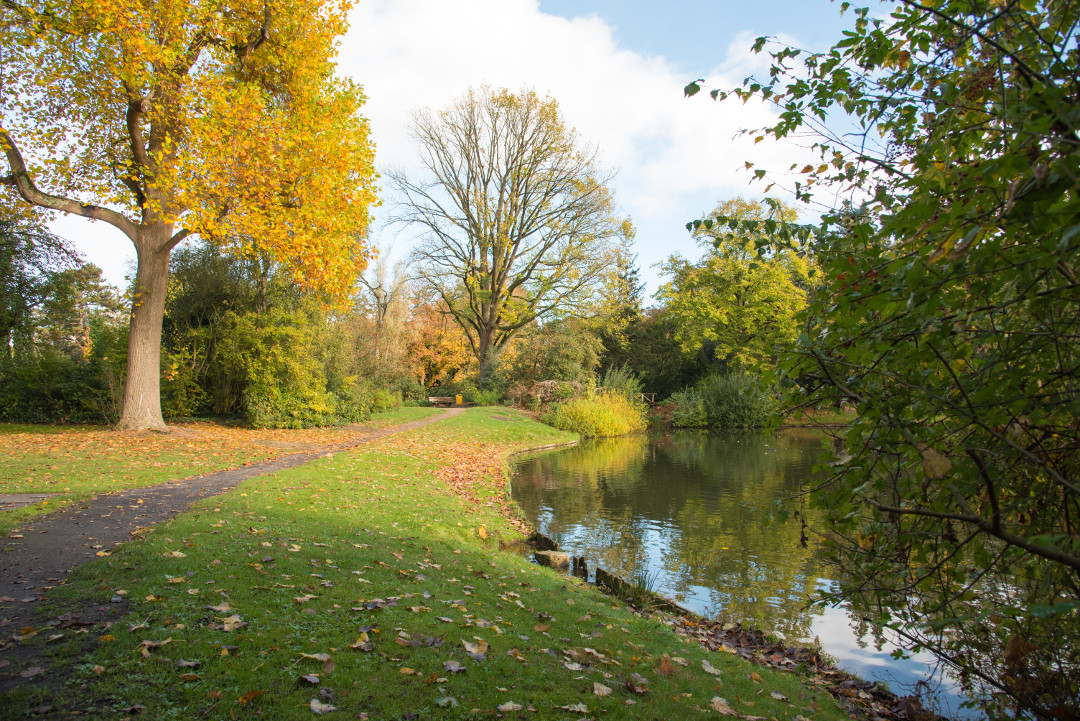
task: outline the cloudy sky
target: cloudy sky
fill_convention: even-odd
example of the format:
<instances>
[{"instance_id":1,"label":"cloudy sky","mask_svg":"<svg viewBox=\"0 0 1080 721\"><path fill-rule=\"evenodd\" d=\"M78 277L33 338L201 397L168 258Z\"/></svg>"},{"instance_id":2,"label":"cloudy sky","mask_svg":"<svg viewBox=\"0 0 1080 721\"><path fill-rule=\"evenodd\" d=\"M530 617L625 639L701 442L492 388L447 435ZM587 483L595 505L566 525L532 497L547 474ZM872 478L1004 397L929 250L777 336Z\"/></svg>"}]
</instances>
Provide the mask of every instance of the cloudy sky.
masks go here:
<instances>
[{"instance_id":1,"label":"cloudy sky","mask_svg":"<svg viewBox=\"0 0 1080 721\"><path fill-rule=\"evenodd\" d=\"M748 49L757 35L769 35L811 50L827 49L852 19L827 0L672 0L665 4L635 0L357 0L339 58L340 71L361 83L369 99L364 111L371 121L379 168L413 169L417 152L406 133L410 111L421 107L441 108L461 96L469 86L529 87L557 99L568 123L599 150L603 162L617 173L614 193L623 213L630 216L638 230L635 247L650 293L657 286L656 264L675 252L694 258L700 252L683 227L726 197L759 197L763 186L750 183L745 160L780 171L805 156L801 148L739 138L739 129L766 124L772 110L759 104L715 103L704 95L684 100L681 89L690 80L703 77L709 87L735 87L747 75L766 67ZM109 280L121 285L133 255L128 241L109 228L72 218L58 221L54 229L78 243L89 260L103 267ZM376 242L398 258L407 252L408 238L378 222L386 219L394 199L384 192L384 206L376 209Z\"/></svg>"}]
</instances>

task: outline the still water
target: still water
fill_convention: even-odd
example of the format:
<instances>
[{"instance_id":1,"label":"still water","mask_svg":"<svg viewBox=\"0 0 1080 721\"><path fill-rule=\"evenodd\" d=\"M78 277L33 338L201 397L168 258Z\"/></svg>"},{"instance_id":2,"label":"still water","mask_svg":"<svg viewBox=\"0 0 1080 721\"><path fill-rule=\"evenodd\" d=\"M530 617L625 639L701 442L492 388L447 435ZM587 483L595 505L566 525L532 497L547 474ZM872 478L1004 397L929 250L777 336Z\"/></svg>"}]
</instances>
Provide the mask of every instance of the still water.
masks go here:
<instances>
[{"instance_id":1,"label":"still water","mask_svg":"<svg viewBox=\"0 0 1080 721\"><path fill-rule=\"evenodd\" d=\"M746 623L794 641L817 639L840 666L865 678L887 682L897 695L912 693L921 681L921 692L936 691L939 712L946 716L960 713L954 682L934 671L933 657L925 654L897 662L889 655L895 647L861 634L862 626L841 607L808 606L813 593L834 583L834 571L821 559L812 539L804 535L801 518L814 526L814 510L797 496L812 472L825 439L817 432L792 429L773 435L680 431L667 434L592 441L566 449L520 457L515 465L512 495L532 523L573 555L586 556L591 570L597 565L629 580L644 574L657 591L706 616ZM781 522L772 517L782 501L794 498L785 507L799 513L799 519Z\"/></svg>"}]
</instances>

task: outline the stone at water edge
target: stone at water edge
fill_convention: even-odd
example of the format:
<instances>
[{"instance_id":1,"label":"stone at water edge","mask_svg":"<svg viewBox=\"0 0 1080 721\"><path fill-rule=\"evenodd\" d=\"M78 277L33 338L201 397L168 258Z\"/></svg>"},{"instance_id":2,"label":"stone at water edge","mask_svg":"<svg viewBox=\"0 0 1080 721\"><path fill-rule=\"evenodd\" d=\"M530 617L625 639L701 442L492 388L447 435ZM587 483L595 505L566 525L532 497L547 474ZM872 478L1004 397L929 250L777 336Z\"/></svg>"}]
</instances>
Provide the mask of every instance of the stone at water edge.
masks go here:
<instances>
[{"instance_id":1,"label":"stone at water edge","mask_svg":"<svg viewBox=\"0 0 1080 721\"><path fill-rule=\"evenodd\" d=\"M570 557L568 553L557 551L538 551L533 554L539 564L563 571L568 570L570 565Z\"/></svg>"}]
</instances>

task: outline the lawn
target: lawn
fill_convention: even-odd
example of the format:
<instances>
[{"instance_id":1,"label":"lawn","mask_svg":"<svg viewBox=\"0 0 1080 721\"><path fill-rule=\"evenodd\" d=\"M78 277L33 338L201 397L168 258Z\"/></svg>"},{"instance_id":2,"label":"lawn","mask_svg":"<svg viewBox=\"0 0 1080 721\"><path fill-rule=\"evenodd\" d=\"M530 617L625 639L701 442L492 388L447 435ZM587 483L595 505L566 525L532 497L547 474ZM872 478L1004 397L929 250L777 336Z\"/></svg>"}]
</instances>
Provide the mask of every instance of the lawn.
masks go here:
<instances>
[{"instance_id":1,"label":"lawn","mask_svg":"<svg viewBox=\"0 0 1080 721\"><path fill-rule=\"evenodd\" d=\"M130 488L150 486L181 478L247 465L287 454L344 444L368 431L416 420L442 411L430 408L403 408L398 411L378 414L366 423L348 427L294 430L276 429L255 430L209 422L175 424L169 433L117 431L98 426L55 426L0 423L0 494L31 493L51 493L58 494L41 503L0 515L0 534L31 517L95 495Z\"/></svg>"},{"instance_id":2,"label":"lawn","mask_svg":"<svg viewBox=\"0 0 1080 721\"><path fill-rule=\"evenodd\" d=\"M53 714L83 713L99 718L127 718L139 711L155 719L236 718L299 719L328 714L330 719L475 718L608 718L682 719L724 712L746 717L844 719L835 702L796 674L769 670L678 638L661 619L641 616L578 581L537 566L516 552L521 524L507 495L506 458L514 451L573 439L511 410L478 408L453 418L245 483L79 569L50 593L39 620L20 643L41 644L47 651L35 678L45 682L8 693L8 718L49 706ZM126 618L108 627L60 629L48 623L85 600L129 604ZM27 671L13 667L1 671L12 676Z\"/></svg>"}]
</instances>

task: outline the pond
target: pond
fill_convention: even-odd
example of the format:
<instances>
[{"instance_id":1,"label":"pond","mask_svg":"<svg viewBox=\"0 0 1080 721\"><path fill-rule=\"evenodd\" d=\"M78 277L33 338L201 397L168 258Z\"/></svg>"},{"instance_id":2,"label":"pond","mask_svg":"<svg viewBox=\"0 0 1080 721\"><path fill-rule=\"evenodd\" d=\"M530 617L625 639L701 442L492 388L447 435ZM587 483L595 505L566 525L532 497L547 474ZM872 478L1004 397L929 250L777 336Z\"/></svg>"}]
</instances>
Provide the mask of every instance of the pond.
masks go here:
<instances>
[{"instance_id":1,"label":"pond","mask_svg":"<svg viewBox=\"0 0 1080 721\"><path fill-rule=\"evenodd\" d=\"M827 439L817 431L790 429L771 435L687 431L586 442L570 448L520 457L515 465L512 494L530 522L572 554L586 557L591 571L597 565L626 579L646 578L651 588L698 613L727 621L740 621L795 641L818 641L840 666L864 678L887 682L898 696L916 692L935 694L939 712L948 716L962 715L954 681L937 671L929 653L895 661L890 655L896 646L868 634L868 629L842 607L808 606L813 593L834 583L835 575L803 528L803 520L813 525L816 512L798 495ZM796 497L787 507L799 515L784 521L775 519L779 501Z\"/></svg>"}]
</instances>

